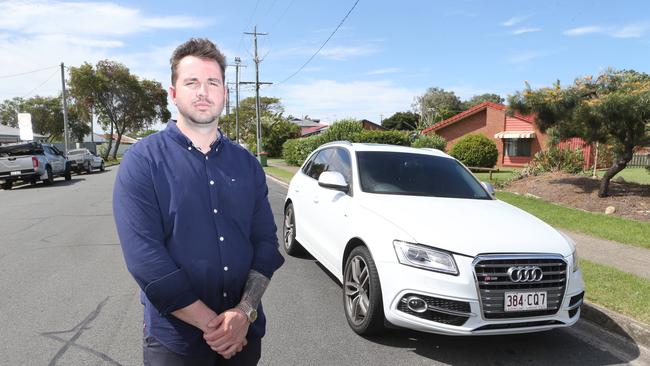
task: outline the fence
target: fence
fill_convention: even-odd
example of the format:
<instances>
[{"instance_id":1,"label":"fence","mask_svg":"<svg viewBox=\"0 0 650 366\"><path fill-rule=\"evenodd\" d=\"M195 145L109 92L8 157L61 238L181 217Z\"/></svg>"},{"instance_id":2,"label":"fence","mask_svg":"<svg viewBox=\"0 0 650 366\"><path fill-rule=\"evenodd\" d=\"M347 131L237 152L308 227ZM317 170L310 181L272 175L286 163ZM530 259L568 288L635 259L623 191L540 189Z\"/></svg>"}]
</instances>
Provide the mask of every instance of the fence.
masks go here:
<instances>
[{"instance_id":1,"label":"fence","mask_svg":"<svg viewBox=\"0 0 650 366\"><path fill-rule=\"evenodd\" d=\"M632 160L626 165L629 167L649 167L650 165L650 154L634 154Z\"/></svg>"}]
</instances>

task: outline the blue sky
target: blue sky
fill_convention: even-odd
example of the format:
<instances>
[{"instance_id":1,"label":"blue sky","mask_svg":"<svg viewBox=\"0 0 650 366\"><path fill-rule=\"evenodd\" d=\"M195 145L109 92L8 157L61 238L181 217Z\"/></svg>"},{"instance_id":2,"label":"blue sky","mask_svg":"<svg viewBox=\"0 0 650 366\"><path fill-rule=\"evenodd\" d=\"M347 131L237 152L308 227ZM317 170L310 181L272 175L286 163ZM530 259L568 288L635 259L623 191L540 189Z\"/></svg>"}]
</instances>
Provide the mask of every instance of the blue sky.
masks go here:
<instances>
[{"instance_id":1,"label":"blue sky","mask_svg":"<svg viewBox=\"0 0 650 366\"><path fill-rule=\"evenodd\" d=\"M262 89L262 95L280 97L288 115L318 117L327 123L344 117L364 118L378 122L396 112L410 110L414 98L433 85L454 91L462 100L487 91L505 96L523 88L526 80L534 87L548 86L558 79L567 84L579 76L598 73L608 67L650 72L650 1L488 1L382 1L361 0L343 25L322 50L301 72L284 83L279 83L296 71L322 45L356 0L307 1L303 0L260 0L214 1L116 1L112 2L20 1L0 2L0 100L17 96L54 95L62 86L55 65L64 62L70 66L106 59L121 61L140 77L153 78L169 86L169 57L174 47L190 37L209 37L222 49L231 63L238 55L246 66L241 80L254 81L252 37L242 34L257 25L258 32L268 32L269 36L259 36L261 80L276 83ZM53 68L14 77L6 76L49 67ZM234 81L234 67L226 72L228 81ZM249 88L242 88L242 97L254 95Z\"/></svg>"}]
</instances>

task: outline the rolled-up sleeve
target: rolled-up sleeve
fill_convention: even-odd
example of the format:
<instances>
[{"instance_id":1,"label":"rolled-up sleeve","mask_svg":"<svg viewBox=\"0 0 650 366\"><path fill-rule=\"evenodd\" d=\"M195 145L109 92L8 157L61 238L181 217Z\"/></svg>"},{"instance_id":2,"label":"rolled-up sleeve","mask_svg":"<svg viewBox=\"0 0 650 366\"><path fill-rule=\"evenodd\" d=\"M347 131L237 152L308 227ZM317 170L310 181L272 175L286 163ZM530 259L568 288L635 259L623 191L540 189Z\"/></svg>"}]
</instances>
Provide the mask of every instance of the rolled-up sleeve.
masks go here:
<instances>
[{"instance_id":1,"label":"rolled-up sleeve","mask_svg":"<svg viewBox=\"0 0 650 366\"><path fill-rule=\"evenodd\" d=\"M134 151L128 151L120 165L113 191L113 214L127 268L149 300L161 314L167 314L191 304L198 300L185 273L170 256L165 245L165 237L160 210L154 187L151 166L147 160Z\"/></svg>"},{"instance_id":2,"label":"rolled-up sleeve","mask_svg":"<svg viewBox=\"0 0 650 366\"><path fill-rule=\"evenodd\" d=\"M284 263L284 259L279 250L276 230L277 230L268 198L268 189L265 174L260 165L256 163L255 170L255 207L251 224L251 239L254 249L254 255L251 269L260 273L270 279L275 271Z\"/></svg>"}]
</instances>

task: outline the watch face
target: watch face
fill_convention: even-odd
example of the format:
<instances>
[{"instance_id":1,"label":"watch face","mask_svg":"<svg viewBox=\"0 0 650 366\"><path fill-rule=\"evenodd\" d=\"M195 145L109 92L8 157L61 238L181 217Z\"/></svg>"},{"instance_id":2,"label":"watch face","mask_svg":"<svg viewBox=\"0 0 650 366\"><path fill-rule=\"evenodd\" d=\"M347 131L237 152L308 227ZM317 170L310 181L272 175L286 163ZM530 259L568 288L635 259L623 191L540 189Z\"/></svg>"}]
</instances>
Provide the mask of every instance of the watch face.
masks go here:
<instances>
[{"instance_id":1,"label":"watch face","mask_svg":"<svg viewBox=\"0 0 650 366\"><path fill-rule=\"evenodd\" d=\"M249 318L251 322L255 322L257 318L257 311L253 309L249 314Z\"/></svg>"}]
</instances>

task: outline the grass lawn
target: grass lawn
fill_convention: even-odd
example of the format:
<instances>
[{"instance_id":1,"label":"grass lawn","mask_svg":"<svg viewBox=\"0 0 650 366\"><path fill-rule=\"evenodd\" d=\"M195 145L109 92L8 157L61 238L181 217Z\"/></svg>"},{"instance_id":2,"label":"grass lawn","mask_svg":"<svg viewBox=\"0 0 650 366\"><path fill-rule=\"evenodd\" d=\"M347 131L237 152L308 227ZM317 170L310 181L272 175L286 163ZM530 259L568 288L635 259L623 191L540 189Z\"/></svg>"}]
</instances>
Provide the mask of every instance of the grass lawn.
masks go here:
<instances>
[{"instance_id":1,"label":"grass lawn","mask_svg":"<svg viewBox=\"0 0 650 366\"><path fill-rule=\"evenodd\" d=\"M504 182L512 178L514 174L518 172L518 170L501 170L498 172L493 172L491 181L489 178L490 174L487 172L480 172L472 173L481 181L496 184Z\"/></svg>"},{"instance_id":2,"label":"grass lawn","mask_svg":"<svg viewBox=\"0 0 650 366\"><path fill-rule=\"evenodd\" d=\"M598 264L584 260L580 260L580 265L586 285L586 298L591 301L607 308L626 315L646 324L650 324L650 306L648 306L648 300L650 297L650 281L634 275L626 273L611 267Z\"/></svg>"},{"instance_id":3,"label":"grass lawn","mask_svg":"<svg viewBox=\"0 0 650 366\"><path fill-rule=\"evenodd\" d=\"M271 175L278 179L279 179L287 183L289 183L294 174L283 169L275 167L268 166L263 168L266 173Z\"/></svg>"},{"instance_id":4,"label":"grass lawn","mask_svg":"<svg viewBox=\"0 0 650 366\"><path fill-rule=\"evenodd\" d=\"M627 182L632 182L642 184L650 184L650 171L645 168L634 167L630 168L626 168L613 177L616 179L617 177L621 177ZM596 172L598 177L602 177L606 170L599 170Z\"/></svg>"},{"instance_id":5,"label":"grass lawn","mask_svg":"<svg viewBox=\"0 0 650 366\"><path fill-rule=\"evenodd\" d=\"M549 203L542 200L517 195L507 192L496 192L497 198L520 208L532 214L553 226L605 239L650 249L650 223L646 223L598 213L593 213Z\"/></svg>"}]
</instances>

